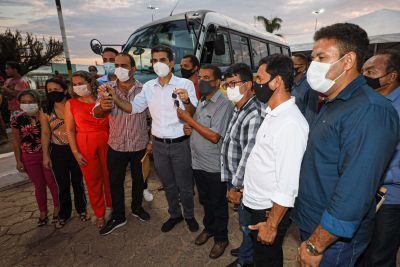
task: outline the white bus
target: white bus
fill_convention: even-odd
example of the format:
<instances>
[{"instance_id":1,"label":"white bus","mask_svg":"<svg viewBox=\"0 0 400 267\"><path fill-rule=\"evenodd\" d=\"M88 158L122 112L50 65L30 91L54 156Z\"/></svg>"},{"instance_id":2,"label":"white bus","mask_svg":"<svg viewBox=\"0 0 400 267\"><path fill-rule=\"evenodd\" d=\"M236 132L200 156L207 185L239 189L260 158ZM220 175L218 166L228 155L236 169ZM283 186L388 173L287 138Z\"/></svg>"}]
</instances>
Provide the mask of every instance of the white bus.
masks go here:
<instances>
[{"instance_id":1,"label":"white bus","mask_svg":"<svg viewBox=\"0 0 400 267\"><path fill-rule=\"evenodd\" d=\"M286 41L282 38L276 35L260 31L254 27L214 11L202 10L182 13L164 18L145 25L137 29L129 38L125 45L122 46L122 50L132 55L135 59L138 71L135 76L138 80L144 82L155 77L150 61L151 53L151 48L158 44L164 44L169 46L173 50L175 58L175 66L174 70L176 75L180 76L180 62L182 57L187 54L195 54L202 64L211 63L220 67L224 70L231 64L240 62L248 64L254 71L258 67L258 63L261 58L271 54L278 53L290 55L290 49ZM96 53L101 53L101 45L99 42L96 49L92 39L92 50Z\"/></svg>"}]
</instances>

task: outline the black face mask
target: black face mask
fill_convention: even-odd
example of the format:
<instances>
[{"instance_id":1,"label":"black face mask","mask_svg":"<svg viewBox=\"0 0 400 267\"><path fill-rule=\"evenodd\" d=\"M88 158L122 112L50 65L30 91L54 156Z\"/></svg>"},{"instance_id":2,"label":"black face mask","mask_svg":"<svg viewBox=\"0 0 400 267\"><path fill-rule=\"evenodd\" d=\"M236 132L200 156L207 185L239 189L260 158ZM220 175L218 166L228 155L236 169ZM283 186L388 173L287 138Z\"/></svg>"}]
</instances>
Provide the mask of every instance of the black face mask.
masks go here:
<instances>
[{"instance_id":1,"label":"black face mask","mask_svg":"<svg viewBox=\"0 0 400 267\"><path fill-rule=\"evenodd\" d=\"M181 72L182 78L186 78L187 79L191 77L193 75L195 71L193 69L189 70L182 68L181 67Z\"/></svg>"},{"instance_id":2,"label":"black face mask","mask_svg":"<svg viewBox=\"0 0 400 267\"><path fill-rule=\"evenodd\" d=\"M300 74L299 69L302 67L297 67L299 68L294 68L294 69L293 73L294 77Z\"/></svg>"},{"instance_id":3,"label":"black face mask","mask_svg":"<svg viewBox=\"0 0 400 267\"><path fill-rule=\"evenodd\" d=\"M375 90L379 88L385 86L380 83L380 78L382 78L389 74L389 73L386 74L380 77L376 78L372 78L364 75L365 78L367 82L367 84Z\"/></svg>"},{"instance_id":4,"label":"black face mask","mask_svg":"<svg viewBox=\"0 0 400 267\"><path fill-rule=\"evenodd\" d=\"M51 102L61 102L66 96L64 92L54 91L53 92L49 92L47 95L47 100Z\"/></svg>"},{"instance_id":5,"label":"black face mask","mask_svg":"<svg viewBox=\"0 0 400 267\"><path fill-rule=\"evenodd\" d=\"M201 96L206 96L213 92L216 88L211 85L211 83L214 81L209 81L199 80L199 84L198 85L199 91Z\"/></svg>"},{"instance_id":6,"label":"black face mask","mask_svg":"<svg viewBox=\"0 0 400 267\"><path fill-rule=\"evenodd\" d=\"M262 84L259 84L255 82L253 84L253 89L258 100L263 103L267 103L272 96L274 92L269 86L269 82L273 79L269 79L271 80L266 83Z\"/></svg>"}]
</instances>

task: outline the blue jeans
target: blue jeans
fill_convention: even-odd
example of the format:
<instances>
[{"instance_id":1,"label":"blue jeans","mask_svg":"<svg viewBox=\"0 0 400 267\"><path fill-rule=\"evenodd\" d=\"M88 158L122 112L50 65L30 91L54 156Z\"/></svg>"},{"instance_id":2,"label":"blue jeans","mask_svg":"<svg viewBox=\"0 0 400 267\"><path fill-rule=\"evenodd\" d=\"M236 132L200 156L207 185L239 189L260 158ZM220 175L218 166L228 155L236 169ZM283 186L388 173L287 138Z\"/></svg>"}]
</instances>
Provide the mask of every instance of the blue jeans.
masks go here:
<instances>
[{"instance_id":1,"label":"blue jeans","mask_svg":"<svg viewBox=\"0 0 400 267\"><path fill-rule=\"evenodd\" d=\"M246 209L245 208L242 202L240 203L239 212L239 224L243 234L243 238L242 242L240 246L239 255L238 259L240 264L246 264L253 263L253 243L251 235L251 231L248 227L251 223L251 213Z\"/></svg>"},{"instance_id":2,"label":"blue jeans","mask_svg":"<svg viewBox=\"0 0 400 267\"><path fill-rule=\"evenodd\" d=\"M357 240L352 239L347 242L341 241L337 241L330 246L324 251L323 256L322 263L321 261L320 267L351 267L355 265L358 258L364 251L368 247L368 242L361 242ZM300 236L302 241L303 241L309 238L311 234L300 230Z\"/></svg>"}]
</instances>

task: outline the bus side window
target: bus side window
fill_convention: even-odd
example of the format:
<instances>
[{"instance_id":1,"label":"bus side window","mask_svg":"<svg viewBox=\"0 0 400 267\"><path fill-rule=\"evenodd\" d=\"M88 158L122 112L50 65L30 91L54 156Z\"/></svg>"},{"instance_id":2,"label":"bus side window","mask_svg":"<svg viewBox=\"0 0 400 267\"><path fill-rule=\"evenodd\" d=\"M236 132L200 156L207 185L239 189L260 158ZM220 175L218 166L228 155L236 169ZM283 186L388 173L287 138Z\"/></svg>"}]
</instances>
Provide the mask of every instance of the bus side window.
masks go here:
<instances>
[{"instance_id":1,"label":"bus side window","mask_svg":"<svg viewBox=\"0 0 400 267\"><path fill-rule=\"evenodd\" d=\"M234 63L245 63L251 66L250 53L249 49L248 38L234 34L230 34L232 47L233 51Z\"/></svg>"},{"instance_id":2,"label":"bus side window","mask_svg":"<svg viewBox=\"0 0 400 267\"><path fill-rule=\"evenodd\" d=\"M264 57L268 56L268 48L266 43L261 42L257 40L251 39L252 52L254 64L254 66L255 70L258 66L259 61Z\"/></svg>"},{"instance_id":3,"label":"bus side window","mask_svg":"<svg viewBox=\"0 0 400 267\"><path fill-rule=\"evenodd\" d=\"M210 27L207 33L206 40L203 47L201 58L201 64L212 64L224 66L227 66L231 64L231 55L228 36L225 32L218 31L218 33L215 32L215 28ZM224 47L215 47L217 41L220 46L223 42Z\"/></svg>"},{"instance_id":4,"label":"bus side window","mask_svg":"<svg viewBox=\"0 0 400 267\"><path fill-rule=\"evenodd\" d=\"M270 43L269 46L270 55L274 54L278 53L276 54L281 54L281 48L278 46Z\"/></svg>"},{"instance_id":5,"label":"bus side window","mask_svg":"<svg viewBox=\"0 0 400 267\"><path fill-rule=\"evenodd\" d=\"M282 47L282 54L289 56L289 52L288 48L284 47Z\"/></svg>"}]
</instances>

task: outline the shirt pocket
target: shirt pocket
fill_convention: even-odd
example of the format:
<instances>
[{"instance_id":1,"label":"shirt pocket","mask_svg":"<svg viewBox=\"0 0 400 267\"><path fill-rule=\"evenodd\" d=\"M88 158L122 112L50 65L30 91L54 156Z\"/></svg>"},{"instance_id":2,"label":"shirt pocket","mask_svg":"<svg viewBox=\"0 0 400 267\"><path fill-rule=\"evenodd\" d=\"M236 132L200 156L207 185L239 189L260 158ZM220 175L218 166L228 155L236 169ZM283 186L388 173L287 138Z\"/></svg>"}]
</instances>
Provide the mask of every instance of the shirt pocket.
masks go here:
<instances>
[{"instance_id":1,"label":"shirt pocket","mask_svg":"<svg viewBox=\"0 0 400 267\"><path fill-rule=\"evenodd\" d=\"M211 128L211 124L212 116L207 112L203 112L199 117L199 118L198 122L204 126L204 127Z\"/></svg>"}]
</instances>

